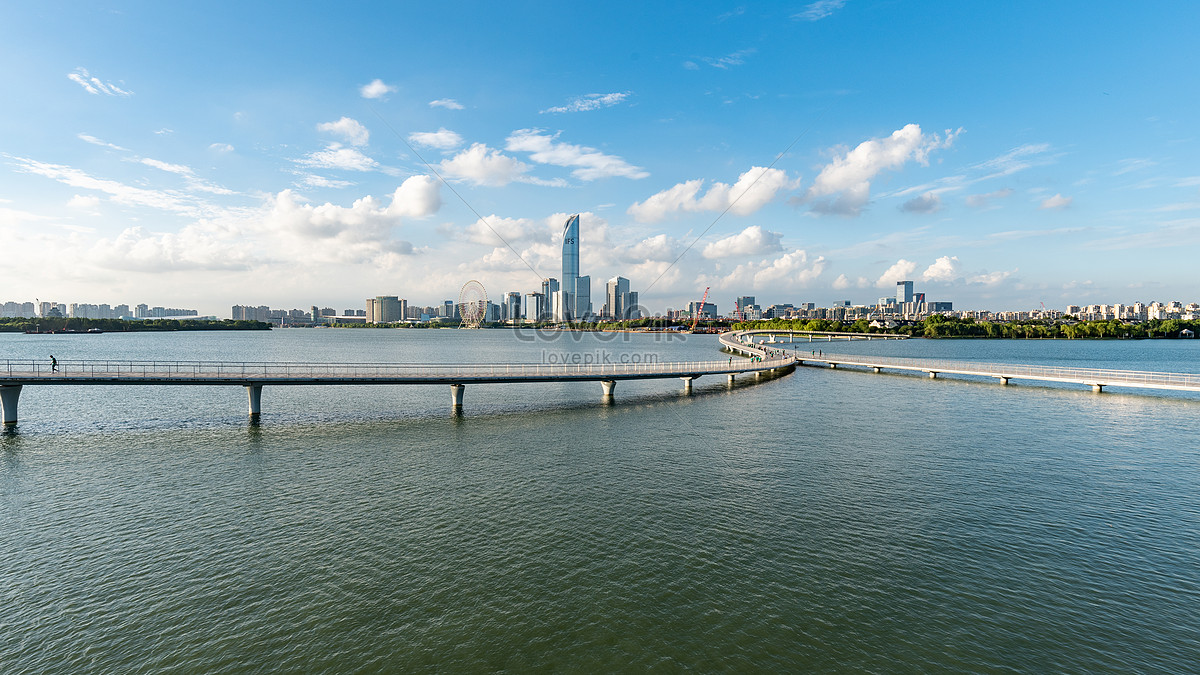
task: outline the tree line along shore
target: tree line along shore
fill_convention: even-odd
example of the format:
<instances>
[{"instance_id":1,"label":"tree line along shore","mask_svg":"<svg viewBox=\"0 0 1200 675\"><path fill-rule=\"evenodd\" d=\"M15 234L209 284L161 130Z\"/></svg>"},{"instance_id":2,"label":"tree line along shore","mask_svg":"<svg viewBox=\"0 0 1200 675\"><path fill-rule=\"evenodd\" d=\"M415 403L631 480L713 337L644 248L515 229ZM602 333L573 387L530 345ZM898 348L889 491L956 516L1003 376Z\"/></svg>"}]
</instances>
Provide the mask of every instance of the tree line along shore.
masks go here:
<instances>
[{"instance_id":1,"label":"tree line along shore","mask_svg":"<svg viewBox=\"0 0 1200 675\"><path fill-rule=\"evenodd\" d=\"M734 329L773 329L807 331L827 331L869 334L874 333L904 334L913 337L936 338L1048 339L1109 339L1190 338L1200 331L1200 321L1173 319L1128 323L1119 320L1097 321L1077 321L1070 319L1021 321L1017 322L977 322L973 319L933 315L921 321L904 323L891 327L872 327L866 319L845 323L821 319L807 320L787 320L779 319L734 323Z\"/></svg>"},{"instance_id":2,"label":"tree line along shore","mask_svg":"<svg viewBox=\"0 0 1200 675\"><path fill-rule=\"evenodd\" d=\"M260 330L271 330L271 324L258 321L235 320L173 319L149 319L137 320L72 318L68 319L46 318L16 318L6 317L0 319L0 332L33 332L37 333L74 332L150 332L183 331Z\"/></svg>"}]
</instances>

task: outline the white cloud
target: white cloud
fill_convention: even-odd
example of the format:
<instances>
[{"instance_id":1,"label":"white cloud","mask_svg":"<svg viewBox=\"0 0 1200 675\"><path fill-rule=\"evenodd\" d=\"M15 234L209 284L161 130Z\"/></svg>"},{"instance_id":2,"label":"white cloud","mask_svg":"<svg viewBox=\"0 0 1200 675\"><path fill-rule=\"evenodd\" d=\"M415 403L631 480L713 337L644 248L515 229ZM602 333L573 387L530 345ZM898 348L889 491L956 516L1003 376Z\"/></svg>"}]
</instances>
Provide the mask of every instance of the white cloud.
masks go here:
<instances>
[{"instance_id":1,"label":"white cloud","mask_svg":"<svg viewBox=\"0 0 1200 675\"><path fill-rule=\"evenodd\" d=\"M440 165L445 174L467 180L475 184L496 187L506 185L514 181L522 180L531 167L520 161L502 154L499 150L493 149L482 143L474 143L469 148L458 153L453 158L442 161Z\"/></svg>"},{"instance_id":2,"label":"white cloud","mask_svg":"<svg viewBox=\"0 0 1200 675\"><path fill-rule=\"evenodd\" d=\"M729 257L760 255L784 250L781 243L783 234L762 229L760 226L754 225L746 228L741 232L710 243L704 247L702 254L703 258L714 259Z\"/></svg>"},{"instance_id":3,"label":"white cloud","mask_svg":"<svg viewBox=\"0 0 1200 675\"><path fill-rule=\"evenodd\" d=\"M462 145L463 141L462 136L443 127L436 132L415 132L409 135L408 140L414 144L444 150L454 149Z\"/></svg>"},{"instance_id":4,"label":"white cloud","mask_svg":"<svg viewBox=\"0 0 1200 675\"><path fill-rule=\"evenodd\" d=\"M836 290L843 290L854 287L860 288L867 288L870 284L869 280L865 277L859 277L853 281L844 274L840 274L832 283L832 287Z\"/></svg>"},{"instance_id":5,"label":"white cloud","mask_svg":"<svg viewBox=\"0 0 1200 675\"><path fill-rule=\"evenodd\" d=\"M452 110L461 110L465 107L454 99L445 98L447 99L439 99L431 101L427 104L431 107L440 107Z\"/></svg>"},{"instance_id":6,"label":"white cloud","mask_svg":"<svg viewBox=\"0 0 1200 675\"><path fill-rule=\"evenodd\" d=\"M220 231L200 225L190 225L175 233L150 233L139 227L127 228L114 238L97 240L86 253L85 258L89 263L101 268L129 272L161 272L187 270L229 271L250 269L253 261L247 249Z\"/></svg>"},{"instance_id":7,"label":"white cloud","mask_svg":"<svg viewBox=\"0 0 1200 675\"><path fill-rule=\"evenodd\" d=\"M959 261L956 256L941 256L922 273L922 281L937 282L951 282L961 277L961 273Z\"/></svg>"},{"instance_id":8,"label":"white cloud","mask_svg":"<svg viewBox=\"0 0 1200 675\"><path fill-rule=\"evenodd\" d=\"M311 168L362 171L370 171L380 166L376 161L365 155L357 149L344 147L339 142L330 144L325 150L313 152L300 159L294 161L299 165Z\"/></svg>"},{"instance_id":9,"label":"white cloud","mask_svg":"<svg viewBox=\"0 0 1200 675\"><path fill-rule=\"evenodd\" d=\"M125 90L110 82L105 82L93 76L84 68L80 67L66 76L81 86L89 93L95 95L105 94L111 96L119 96L126 97L131 96L133 92Z\"/></svg>"},{"instance_id":10,"label":"white cloud","mask_svg":"<svg viewBox=\"0 0 1200 675\"><path fill-rule=\"evenodd\" d=\"M332 179L320 175L302 172L296 172L300 177L298 184L304 187L317 188L333 188L338 189L354 185L354 182Z\"/></svg>"},{"instance_id":11,"label":"white cloud","mask_svg":"<svg viewBox=\"0 0 1200 675\"><path fill-rule=\"evenodd\" d=\"M678 184L629 207L627 212L641 222L659 222L669 214L679 212L724 211L728 209L736 215L748 215L756 212L775 198L779 192L798 187L799 179L791 180L784 171L771 168L754 167L740 175L734 186L716 181L703 196L698 196L704 180L697 179Z\"/></svg>"},{"instance_id":12,"label":"white cloud","mask_svg":"<svg viewBox=\"0 0 1200 675\"><path fill-rule=\"evenodd\" d=\"M236 149L231 144L225 143L213 143L209 146L209 150L219 153L224 154L233 152Z\"/></svg>"},{"instance_id":13,"label":"white cloud","mask_svg":"<svg viewBox=\"0 0 1200 675\"><path fill-rule=\"evenodd\" d=\"M1053 157L1044 156L1050 149L1049 144L1028 144L1017 147L1004 154L976 165L974 168L981 169L988 173L978 180L1007 176L1034 166L1049 164L1053 161Z\"/></svg>"},{"instance_id":14,"label":"white cloud","mask_svg":"<svg viewBox=\"0 0 1200 675\"><path fill-rule=\"evenodd\" d=\"M540 111L541 114L550 113L566 113L588 111L614 106L622 102L629 96L631 92L615 92L606 94L589 94L572 99L569 103L563 106L553 107Z\"/></svg>"},{"instance_id":15,"label":"white cloud","mask_svg":"<svg viewBox=\"0 0 1200 675\"><path fill-rule=\"evenodd\" d=\"M883 288L895 287L896 282L906 280L911 280L913 274L917 267L917 263L903 259L902 258L886 270L875 283L876 287Z\"/></svg>"},{"instance_id":16,"label":"white cloud","mask_svg":"<svg viewBox=\"0 0 1200 675\"><path fill-rule=\"evenodd\" d=\"M381 99L389 93L397 91L395 87L384 83L381 79L376 79L360 88L360 93L363 98L374 99Z\"/></svg>"},{"instance_id":17,"label":"white cloud","mask_svg":"<svg viewBox=\"0 0 1200 675\"><path fill-rule=\"evenodd\" d=\"M556 142L557 135L552 136L535 129L516 130L506 139L506 150L513 152L529 152L532 160L539 163L568 167L579 167L572 171L572 175L581 180L588 181L609 177L643 178L649 175L646 171L639 167L628 164L625 160L617 156L605 154L591 147Z\"/></svg>"},{"instance_id":18,"label":"white cloud","mask_svg":"<svg viewBox=\"0 0 1200 675\"><path fill-rule=\"evenodd\" d=\"M792 18L810 21L817 21L825 18L831 15L845 5L846 0L819 0L806 6L804 10L792 16Z\"/></svg>"},{"instance_id":19,"label":"white cloud","mask_svg":"<svg viewBox=\"0 0 1200 675\"><path fill-rule=\"evenodd\" d=\"M1015 191L1011 188L1005 188L988 193L982 194L975 194L967 196L965 201L966 205L975 208L983 208L988 206L996 200L1003 199L1011 196Z\"/></svg>"},{"instance_id":20,"label":"white cloud","mask_svg":"<svg viewBox=\"0 0 1200 675\"><path fill-rule=\"evenodd\" d=\"M268 232L294 245L317 242L332 255L349 262L366 262L386 253L405 255L413 253L412 243L392 238L392 230L401 224L401 213L410 207L402 205L397 208L395 201L388 208L369 195L357 200L349 207L326 203L316 206L302 202L291 190L284 190L272 198L263 225Z\"/></svg>"},{"instance_id":21,"label":"white cloud","mask_svg":"<svg viewBox=\"0 0 1200 675\"><path fill-rule=\"evenodd\" d=\"M166 135L173 134L174 130L167 128L162 128L153 132L153 133L157 135Z\"/></svg>"},{"instance_id":22,"label":"white cloud","mask_svg":"<svg viewBox=\"0 0 1200 675\"><path fill-rule=\"evenodd\" d=\"M189 166L173 164L150 158L141 158L140 163L159 169L163 171L179 175L187 179L189 186L193 189L211 193L224 195L235 194L232 190L207 182L199 178Z\"/></svg>"},{"instance_id":23,"label":"white cloud","mask_svg":"<svg viewBox=\"0 0 1200 675\"><path fill-rule=\"evenodd\" d=\"M907 201L902 204L899 208L903 211L909 213L933 213L939 211L943 205L940 198L936 193L931 191Z\"/></svg>"},{"instance_id":24,"label":"white cloud","mask_svg":"<svg viewBox=\"0 0 1200 675\"><path fill-rule=\"evenodd\" d=\"M726 56L718 57L701 57L700 59L708 65L719 69L726 70L733 66L739 66L745 64L745 57L755 53L756 49L750 48L734 52ZM693 69L687 64L696 65L691 61L685 63L685 68Z\"/></svg>"},{"instance_id":25,"label":"white cloud","mask_svg":"<svg viewBox=\"0 0 1200 675\"><path fill-rule=\"evenodd\" d=\"M966 280L970 283L975 284L979 284L987 286L994 286L1006 280L1019 270L1015 269L1010 271L1002 271L991 273L984 273L970 277Z\"/></svg>"},{"instance_id":26,"label":"white cloud","mask_svg":"<svg viewBox=\"0 0 1200 675\"><path fill-rule=\"evenodd\" d=\"M86 142L95 145L121 151L128 151L126 148L107 142L93 136L83 133L78 133L77 137Z\"/></svg>"},{"instance_id":27,"label":"white cloud","mask_svg":"<svg viewBox=\"0 0 1200 675\"><path fill-rule=\"evenodd\" d=\"M66 203L69 208L84 210L92 210L99 206L101 201L99 197L92 195L75 195Z\"/></svg>"},{"instance_id":28,"label":"white cloud","mask_svg":"<svg viewBox=\"0 0 1200 675\"><path fill-rule=\"evenodd\" d=\"M318 131L328 132L340 137L351 145L360 147L367 145L369 138L369 131L359 122L351 118L343 116L338 121L317 124Z\"/></svg>"},{"instance_id":29,"label":"white cloud","mask_svg":"<svg viewBox=\"0 0 1200 675\"><path fill-rule=\"evenodd\" d=\"M806 287L820 276L828 264L822 256L810 262L806 251L798 249L786 253L773 260L765 260L738 265L735 269L725 276L716 278L701 275L700 279L702 283L722 289L746 289L780 291L793 290Z\"/></svg>"},{"instance_id":30,"label":"white cloud","mask_svg":"<svg viewBox=\"0 0 1200 675\"><path fill-rule=\"evenodd\" d=\"M866 140L852 150L843 149L821 170L807 194L808 200L814 200L813 209L818 212L857 216L870 198L870 181L881 171L898 169L911 160L926 166L930 152L950 146L961 131L946 130L944 138L934 134L924 134L917 124L908 124L887 137Z\"/></svg>"},{"instance_id":31,"label":"white cloud","mask_svg":"<svg viewBox=\"0 0 1200 675\"><path fill-rule=\"evenodd\" d=\"M113 202L130 206L143 206L195 217L202 217L223 211L192 196L172 191L154 190L130 186L116 181L96 178L82 171L69 166L50 164L26 158L13 157L19 171L43 176L73 187L99 191L110 195Z\"/></svg>"},{"instance_id":32,"label":"white cloud","mask_svg":"<svg viewBox=\"0 0 1200 675\"><path fill-rule=\"evenodd\" d=\"M440 182L427 175L420 175L407 178L394 192L392 196L392 201L387 210L388 215L400 217L419 218L427 217L437 212L442 204L440 193Z\"/></svg>"},{"instance_id":33,"label":"white cloud","mask_svg":"<svg viewBox=\"0 0 1200 675\"><path fill-rule=\"evenodd\" d=\"M1055 209L1064 209L1070 206L1073 201L1073 197L1064 197L1060 194L1056 193L1056 194L1042 201L1039 208L1048 210Z\"/></svg>"}]
</instances>

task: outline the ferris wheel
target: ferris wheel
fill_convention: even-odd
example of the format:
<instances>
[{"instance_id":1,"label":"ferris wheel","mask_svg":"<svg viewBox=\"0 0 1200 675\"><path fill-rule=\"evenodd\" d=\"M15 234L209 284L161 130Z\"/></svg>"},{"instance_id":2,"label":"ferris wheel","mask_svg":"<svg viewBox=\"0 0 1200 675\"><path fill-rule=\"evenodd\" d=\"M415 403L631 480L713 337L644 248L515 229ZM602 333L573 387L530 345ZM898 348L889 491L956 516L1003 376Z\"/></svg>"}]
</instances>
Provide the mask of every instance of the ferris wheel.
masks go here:
<instances>
[{"instance_id":1,"label":"ferris wheel","mask_svg":"<svg viewBox=\"0 0 1200 675\"><path fill-rule=\"evenodd\" d=\"M484 322L488 301L485 288L479 281L470 280L461 288L458 305L463 327L477 328Z\"/></svg>"}]
</instances>

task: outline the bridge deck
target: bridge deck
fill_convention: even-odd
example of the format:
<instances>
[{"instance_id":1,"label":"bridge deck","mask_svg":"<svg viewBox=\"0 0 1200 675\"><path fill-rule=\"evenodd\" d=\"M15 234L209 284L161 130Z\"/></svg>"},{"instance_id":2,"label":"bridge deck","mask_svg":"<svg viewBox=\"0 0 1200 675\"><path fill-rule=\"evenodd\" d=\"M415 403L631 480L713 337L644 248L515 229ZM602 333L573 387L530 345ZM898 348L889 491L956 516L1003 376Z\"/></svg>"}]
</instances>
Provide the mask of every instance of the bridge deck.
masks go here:
<instances>
[{"instance_id":1,"label":"bridge deck","mask_svg":"<svg viewBox=\"0 0 1200 675\"><path fill-rule=\"evenodd\" d=\"M798 364L819 363L834 366L850 366L867 368L922 372L932 375L949 374L986 377L1006 381L1011 379L1081 384L1098 389L1111 386L1165 390L1200 391L1200 375L1196 374L1161 372L989 363L932 359L826 354L818 356L798 355Z\"/></svg>"}]
</instances>

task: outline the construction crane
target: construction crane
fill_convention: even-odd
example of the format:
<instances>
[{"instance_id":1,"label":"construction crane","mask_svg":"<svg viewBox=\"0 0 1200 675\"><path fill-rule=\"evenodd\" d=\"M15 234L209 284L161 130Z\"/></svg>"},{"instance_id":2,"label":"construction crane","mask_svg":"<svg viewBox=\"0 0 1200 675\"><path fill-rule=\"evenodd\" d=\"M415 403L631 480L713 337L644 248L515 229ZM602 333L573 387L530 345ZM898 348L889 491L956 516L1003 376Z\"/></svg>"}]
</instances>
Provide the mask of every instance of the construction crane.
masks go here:
<instances>
[{"instance_id":1,"label":"construction crane","mask_svg":"<svg viewBox=\"0 0 1200 675\"><path fill-rule=\"evenodd\" d=\"M693 313L694 314L691 328L691 332L694 333L696 329L700 315L704 310L704 309L709 291L709 287L706 287L701 301L696 309Z\"/></svg>"}]
</instances>

